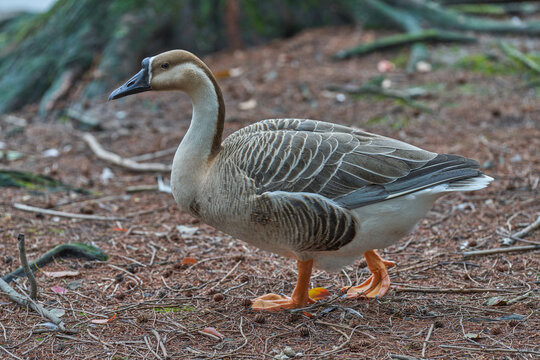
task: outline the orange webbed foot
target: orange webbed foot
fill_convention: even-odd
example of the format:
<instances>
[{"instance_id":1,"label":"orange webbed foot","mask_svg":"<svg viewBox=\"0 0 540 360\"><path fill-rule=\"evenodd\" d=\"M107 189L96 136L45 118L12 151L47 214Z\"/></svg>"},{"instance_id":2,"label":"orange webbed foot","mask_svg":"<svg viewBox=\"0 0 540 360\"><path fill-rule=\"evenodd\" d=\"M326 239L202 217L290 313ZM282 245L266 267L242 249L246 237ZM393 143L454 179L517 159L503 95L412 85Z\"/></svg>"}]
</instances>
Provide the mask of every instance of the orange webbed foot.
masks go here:
<instances>
[{"instance_id":1,"label":"orange webbed foot","mask_svg":"<svg viewBox=\"0 0 540 360\"><path fill-rule=\"evenodd\" d=\"M289 309L301 308L309 304L313 304L315 301L308 297L304 300L294 300L293 298L286 296L271 293L259 297L252 300L252 309L254 310L275 311L279 311Z\"/></svg>"},{"instance_id":2,"label":"orange webbed foot","mask_svg":"<svg viewBox=\"0 0 540 360\"><path fill-rule=\"evenodd\" d=\"M309 285L311 273L312 272L313 260L302 261L298 260L298 274L297 283L291 297L271 293L264 295L252 300L252 310L279 311L289 309L300 308L315 302L314 300L309 297Z\"/></svg>"},{"instance_id":3,"label":"orange webbed foot","mask_svg":"<svg viewBox=\"0 0 540 360\"><path fill-rule=\"evenodd\" d=\"M382 259L373 249L364 254L369 269L372 274L366 281L359 285L347 288L343 288L342 290L347 290L345 297L349 299L361 296L372 298L381 297L386 294L390 287L390 281L387 269L395 266L394 262Z\"/></svg>"}]
</instances>

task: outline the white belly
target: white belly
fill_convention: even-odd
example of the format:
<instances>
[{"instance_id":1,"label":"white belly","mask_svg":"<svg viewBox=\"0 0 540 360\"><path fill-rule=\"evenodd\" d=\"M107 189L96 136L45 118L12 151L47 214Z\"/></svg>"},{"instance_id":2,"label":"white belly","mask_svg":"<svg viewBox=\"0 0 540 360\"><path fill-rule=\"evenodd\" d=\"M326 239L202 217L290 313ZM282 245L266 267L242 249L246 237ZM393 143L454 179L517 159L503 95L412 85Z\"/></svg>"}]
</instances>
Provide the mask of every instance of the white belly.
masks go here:
<instances>
[{"instance_id":1,"label":"white belly","mask_svg":"<svg viewBox=\"0 0 540 360\"><path fill-rule=\"evenodd\" d=\"M412 231L419 220L425 216L437 198L445 194L435 188L424 190L411 194L369 205L353 210L358 224L356 237L348 244L336 251L328 252L316 252L312 253L316 267L331 271L336 271L353 262L368 250L385 248L393 244Z\"/></svg>"}]
</instances>

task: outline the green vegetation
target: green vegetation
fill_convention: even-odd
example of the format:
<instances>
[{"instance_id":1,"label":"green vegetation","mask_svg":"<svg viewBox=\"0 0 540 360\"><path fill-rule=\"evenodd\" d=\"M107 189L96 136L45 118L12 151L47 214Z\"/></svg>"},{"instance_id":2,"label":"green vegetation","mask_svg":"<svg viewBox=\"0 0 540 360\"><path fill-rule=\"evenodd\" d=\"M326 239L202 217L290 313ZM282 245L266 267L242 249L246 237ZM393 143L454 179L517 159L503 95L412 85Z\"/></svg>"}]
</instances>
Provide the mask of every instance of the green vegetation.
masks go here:
<instances>
[{"instance_id":1,"label":"green vegetation","mask_svg":"<svg viewBox=\"0 0 540 360\"><path fill-rule=\"evenodd\" d=\"M156 312L161 313L172 313L187 312L191 312L196 310L194 306L188 305L182 305L184 306L166 307L155 307L152 309Z\"/></svg>"},{"instance_id":2,"label":"green vegetation","mask_svg":"<svg viewBox=\"0 0 540 360\"><path fill-rule=\"evenodd\" d=\"M487 75L500 75L515 74L517 69L507 62L501 60L494 56L480 53L482 54L476 54L468 55L458 60L454 65L455 68L458 69L468 70L481 73Z\"/></svg>"}]
</instances>

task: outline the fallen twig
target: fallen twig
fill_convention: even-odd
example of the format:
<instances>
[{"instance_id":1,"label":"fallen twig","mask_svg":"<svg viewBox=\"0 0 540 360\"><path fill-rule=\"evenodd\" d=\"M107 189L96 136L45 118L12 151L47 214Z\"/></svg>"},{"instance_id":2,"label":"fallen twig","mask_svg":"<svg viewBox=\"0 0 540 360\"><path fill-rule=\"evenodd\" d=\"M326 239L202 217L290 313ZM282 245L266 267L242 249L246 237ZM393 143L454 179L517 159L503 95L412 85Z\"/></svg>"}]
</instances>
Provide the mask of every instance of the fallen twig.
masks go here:
<instances>
[{"instance_id":1,"label":"fallen twig","mask_svg":"<svg viewBox=\"0 0 540 360\"><path fill-rule=\"evenodd\" d=\"M0 345L0 350L2 350L12 357L17 360L23 360L23 359L17 356L6 349Z\"/></svg>"},{"instance_id":2,"label":"fallen twig","mask_svg":"<svg viewBox=\"0 0 540 360\"><path fill-rule=\"evenodd\" d=\"M129 160L136 161L146 161L158 158L175 153L177 149L177 146L174 147L157 151L156 152L139 155L129 158Z\"/></svg>"},{"instance_id":3,"label":"fallen twig","mask_svg":"<svg viewBox=\"0 0 540 360\"><path fill-rule=\"evenodd\" d=\"M124 158L114 153L105 150L94 136L89 133L83 133L82 138L98 158L105 161L130 170L144 172L171 172L171 167L172 166L158 163L139 163L131 159Z\"/></svg>"},{"instance_id":4,"label":"fallen twig","mask_svg":"<svg viewBox=\"0 0 540 360\"><path fill-rule=\"evenodd\" d=\"M426 337L423 344L422 353L422 358L425 358L425 353L427 348L428 342L430 338L434 328L434 323L432 323L429 329Z\"/></svg>"},{"instance_id":5,"label":"fallen twig","mask_svg":"<svg viewBox=\"0 0 540 360\"><path fill-rule=\"evenodd\" d=\"M20 259L22 268L30 284L30 292L29 297L34 301L37 297L37 283L34 275L28 264L26 253L25 244L25 238L23 234L18 234L18 246Z\"/></svg>"},{"instance_id":6,"label":"fallen twig","mask_svg":"<svg viewBox=\"0 0 540 360\"><path fill-rule=\"evenodd\" d=\"M391 359L402 360L421 360L418 358L414 357L405 355L395 354L388 354L388 355Z\"/></svg>"},{"instance_id":7,"label":"fallen twig","mask_svg":"<svg viewBox=\"0 0 540 360\"><path fill-rule=\"evenodd\" d=\"M438 346L442 348L457 349L466 351L487 352L494 352L499 353L497 352L519 353L527 353L531 354L540 355L539 351L530 350L526 349L517 349L495 348L488 348L484 347L476 348L462 346L450 345L440 345Z\"/></svg>"},{"instance_id":8,"label":"fallen twig","mask_svg":"<svg viewBox=\"0 0 540 360\"><path fill-rule=\"evenodd\" d=\"M343 334L345 336L346 340L334 349L326 352L321 353L320 356L326 356L337 352L341 350L350 342L353 335L356 330L359 326L357 326L353 328L351 332L348 336L344 333L340 331L339 332Z\"/></svg>"},{"instance_id":9,"label":"fallen twig","mask_svg":"<svg viewBox=\"0 0 540 360\"><path fill-rule=\"evenodd\" d=\"M163 353L165 359L168 359L169 357L169 356L159 334L155 329L151 329L151 331L154 335L155 336L159 346L161 349Z\"/></svg>"},{"instance_id":10,"label":"fallen twig","mask_svg":"<svg viewBox=\"0 0 540 360\"><path fill-rule=\"evenodd\" d=\"M39 304L33 301L26 296L20 294L16 291L6 282L2 279L0 279L0 290L8 296L12 300L22 306L31 308L35 311L42 316L46 318L58 326L59 330L63 332L73 332L66 329L62 320L58 316L53 313L49 311Z\"/></svg>"},{"instance_id":11,"label":"fallen twig","mask_svg":"<svg viewBox=\"0 0 540 360\"><path fill-rule=\"evenodd\" d=\"M146 345L149 350L158 360L162 360L162 359L157 352L153 350L151 345L150 341L147 336L144 336L144 340L146 344Z\"/></svg>"},{"instance_id":12,"label":"fallen twig","mask_svg":"<svg viewBox=\"0 0 540 360\"><path fill-rule=\"evenodd\" d=\"M229 272L215 284L210 288L207 290L211 290L215 288L219 285L227 278L233 273L240 264L242 261L243 260L239 260Z\"/></svg>"},{"instance_id":13,"label":"fallen twig","mask_svg":"<svg viewBox=\"0 0 540 360\"><path fill-rule=\"evenodd\" d=\"M92 215L71 213L53 210L40 208L23 204L17 203L13 203L13 207L20 210L48 215L55 216L70 218L88 220L104 221L127 220L122 217L111 217Z\"/></svg>"},{"instance_id":14,"label":"fallen twig","mask_svg":"<svg viewBox=\"0 0 540 360\"><path fill-rule=\"evenodd\" d=\"M516 241L516 240L523 241L525 240L521 239L521 238L525 236L534 231L540 227L540 215L535 221L523 229L515 233L510 236L510 240L506 240L505 243L513 245Z\"/></svg>"},{"instance_id":15,"label":"fallen twig","mask_svg":"<svg viewBox=\"0 0 540 360\"><path fill-rule=\"evenodd\" d=\"M464 257L468 257L482 255L486 255L502 253L521 251L526 251L540 249L540 245L527 245L525 246L518 246L501 248L481 250L472 251L463 253Z\"/></svg>"},{"instance_id":16,"label":"fallen twig","mask_svg":"<svg viewBox=\"0 0 540 360\"><path fill-rule=\"evenodd\" d=\"M464 289L456 288L427 288L423 287L415 288L410 288L405 287L401 288L393 288L397 292L415 292L438 293L458 293L462 294L469 293L495 292L510 292L510 290L504 289L480 288L462 288Z\"/></svg>"}]
</instances>

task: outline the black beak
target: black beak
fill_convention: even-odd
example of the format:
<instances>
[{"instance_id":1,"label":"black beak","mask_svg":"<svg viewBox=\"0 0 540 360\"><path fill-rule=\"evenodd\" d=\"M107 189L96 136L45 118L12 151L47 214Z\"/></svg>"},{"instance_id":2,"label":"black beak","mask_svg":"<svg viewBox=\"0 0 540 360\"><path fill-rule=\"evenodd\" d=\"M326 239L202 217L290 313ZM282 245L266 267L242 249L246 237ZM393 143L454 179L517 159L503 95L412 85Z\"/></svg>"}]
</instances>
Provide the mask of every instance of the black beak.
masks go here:
<instances>
[{"instance_id":1,"label":"black beak","mask_svg":"<svg viewBox=\"0 0 540 360\"><path fill-rule=\"evenodd\" d=\"M120 87L113 91L110 95L108 99L111 100L118 99L125 96L151 90L149 73L149 58L145 58L142 62L142 69L136 74L128 81Z\"/></svg>"}]
</instances>

